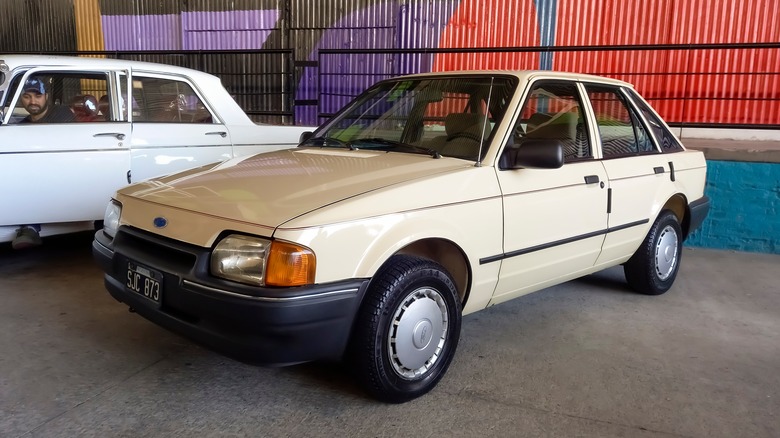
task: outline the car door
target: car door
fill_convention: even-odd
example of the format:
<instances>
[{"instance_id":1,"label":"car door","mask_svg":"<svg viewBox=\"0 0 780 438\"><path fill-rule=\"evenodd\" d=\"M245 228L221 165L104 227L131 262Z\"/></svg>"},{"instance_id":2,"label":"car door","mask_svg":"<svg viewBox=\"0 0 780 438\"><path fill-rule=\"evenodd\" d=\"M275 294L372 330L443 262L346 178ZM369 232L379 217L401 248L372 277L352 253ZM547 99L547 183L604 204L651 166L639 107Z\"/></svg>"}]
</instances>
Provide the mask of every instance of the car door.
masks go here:
<instances>
[{"instance_id":1,"label":"car door","mask_svg":"<svg viewBox=\"0 0 780 438\"><path fill-rule=\"evenodd\" d=\"M604 165L609 179L608 190L610 205L607 234L602 252L597 263L608 263L632 254L645 235L659 207L659 200L665 201L664 193L671 190L673 166L666 155L662 154L659 145L655 143L641 116L621 87L602 84L584 84L594 116Z\"/></svg>"},{"instance_id":2,"label":"car door","mask_svg":"<svg viewBox=\"0 0 780 438\"><path fill-rule=\"evenodd\" d=\"M232 158L231 138L228 129L210 108L191 81L184 77L134 71L132 79L131 116L133 127L133 140L131 146L131 178L134 182L195 167L206 164Z\"/></svg>"},{"instance_id":3,"label":"car door","mask_svg":"<svg viewBox=\"0 0 780 438\"><path fill-rule=\"evenodd\" d=\"M97 105L100 96L111 95L116 91L118 71L107 69L56 67L42 67L28 70L14 78L3 108L3 121L0 131L0 225L32 224L94 220L102 218L107 203L114 191L125 184L129 163L130 123L120 118L100 117ZM23 89L33 83L38 88L36 94L46 97L47 113L63 115L55 120L27 124L25 118L29 113L24 105L23 94L34 91Z\"/></svg>"},{"instance_id":4,"label":"car door","mask_svg":"<svg viewBox=\"0 0 780 438\"><path fill-rule=\"evenodd\" d=\"M601 163L594 158L587 118L583 112L581 89L574 81L547 81L536 82L530 90L513 131L512 143L522 146L523 139L557 139L564 145L564 165L558 169L527 169L497 170L498 180L502 191L504 211L504 252L501 256L500 278L491 304L496 304L551 283L574 277L593 266L600 252L607 223L607 212L605 183L606 173Z\"/></svg>"}]
</instances>

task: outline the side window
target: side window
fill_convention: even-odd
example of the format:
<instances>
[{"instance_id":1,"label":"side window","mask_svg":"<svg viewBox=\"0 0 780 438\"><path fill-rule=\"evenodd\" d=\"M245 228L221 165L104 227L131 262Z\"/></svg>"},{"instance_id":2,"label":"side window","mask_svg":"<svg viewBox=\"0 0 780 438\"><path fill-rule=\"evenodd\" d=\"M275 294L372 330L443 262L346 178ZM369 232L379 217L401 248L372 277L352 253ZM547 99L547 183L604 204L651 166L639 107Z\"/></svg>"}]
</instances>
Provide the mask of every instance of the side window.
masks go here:
<instances>
[{"instance_id":1,"label":"side window","mask_svg":"<svg viewBox=\"0 0 780 438\"><path fill-rule=\"evenodd\" d=\"M564 161L568 163L590 159L593 157L580 97L576 84L572 82L553 82L544 81L536 83L530 92L522 108L520 117L513 130L513 142L521 148L523 139L560 139L564 147Z\"/></svg>"},{"instance_id":2,"label":"side window","mask_svg":"<svg viewBox=\"0 0 780 438\"><path fill-rule=\"evenodd\" d=\"M649 128L655 137L663 152L675 152L684 151L676 137L667 129L663 123L644 100L633 90L627 90L636 106L642 114L650 126Z\"/></svg>"},{"instance_id":3,"label":"side window","mask_svg":"<svg viewBox=\"0 0 780 438\"><path fill-rule=\"evenodd\" d=\"M108 83L107 76L101 73L53 72L40 72L29 76L23 84L15 84L15 88L21 87L21 93L19 99L13 104L12 113L9 123L59 123L104 122L108 120L107 113L100 111L98 96L108 95Z\"/></svg>"},{"instance_id":4,"label":"side window","mask_svg":"<svg viewBox=\"0 0 780 438\"><path fill-rule=\"evenodd\" d=\"M199 97L188 83L178 80L153 77L146 77L135 75L132 82L132 111L135 122L182 123L213 123L213 118Z\"/></svg>"},{"instance_id":5,"label":"side window","mask_svg":"<svg viewBox=\"0 0 780 438\"><path fill-rule=\"evenodd\" d=\"M601 139L603 155L605 159L626 156L653 153L657 152L651 139L636 113L628 105L626 100L618 88L600 85L585 85L596 118L598 129Z\"/></svg>"}]
</instances>

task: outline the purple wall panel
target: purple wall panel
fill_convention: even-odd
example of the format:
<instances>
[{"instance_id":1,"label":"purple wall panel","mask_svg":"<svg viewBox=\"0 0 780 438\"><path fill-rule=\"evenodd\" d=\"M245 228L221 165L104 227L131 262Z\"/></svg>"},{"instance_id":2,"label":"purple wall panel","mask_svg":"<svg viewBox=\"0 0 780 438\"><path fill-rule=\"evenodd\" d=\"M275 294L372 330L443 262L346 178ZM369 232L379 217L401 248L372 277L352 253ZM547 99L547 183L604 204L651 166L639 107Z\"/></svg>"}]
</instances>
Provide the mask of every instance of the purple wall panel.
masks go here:
<instances>
[{"instance_id":1,"label":"purple wall panel","mask_svg":"<svg viewBox=\"0 0 780 438\"><path fill-rule=\"evenodd\" d=\"M102 27L104 35L105 50L181 50L181 29L179 15L149 15L127 16L117 16L103 15L102 20Z\"/></svg>"},{"instance_id":2,"label":"purple wall panel","mask_svg":"<svg viewBox=\"0 0 780 438\"><path fill-rule=\"evenodd\" d=\"M193 12L185 12L181 14L183 49L188 50L221 50L260 49L272 31L276 29L279 16L279 10L254 10L249 11Z\"/></svg>"}]
</instances>

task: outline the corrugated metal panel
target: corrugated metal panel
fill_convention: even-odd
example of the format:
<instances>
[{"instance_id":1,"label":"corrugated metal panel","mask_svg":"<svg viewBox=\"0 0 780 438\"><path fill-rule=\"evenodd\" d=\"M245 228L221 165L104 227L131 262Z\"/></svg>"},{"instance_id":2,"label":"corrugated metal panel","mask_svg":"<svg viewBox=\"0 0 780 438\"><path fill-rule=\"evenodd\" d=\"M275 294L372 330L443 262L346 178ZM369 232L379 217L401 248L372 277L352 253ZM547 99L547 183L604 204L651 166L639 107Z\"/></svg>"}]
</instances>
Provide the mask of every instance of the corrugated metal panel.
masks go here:
<instances>
[{"instance_id":1,"label":"corrugated metal panel","mask_svg":"<svg viewBox=\"0 0 780 438\"><path fill-rule=\"evenodd\" d=\"M192 12L196 11L200 12L213 11L242 11L265 10L281 10L286 0L188 0L182 3L182 12Z\"/></svg>"},{"instance_id":2,"label":"corrugated metal panel","mask_svg":"<svg viewBox=\"0 0 780 438\"><path fill-rule=\"evenodd\" d=\"M104 42L101 22L101 18L98 0L74 0L74 11L77 34L77 46L79 51L100 51L104 50Z\"/></svg>"},{"instance_id":3,"label":"corrugated metal panel","mask_svg":"<svg viewBox=\"0 0 780 438\"><path fill-rule=\"evenodd\" d=\"M68 1L56 0L39 0L35 1L0 1L0 48L4 51L58 51L71 52L77 50L76 37L76 29L72 3Z\"/></svg>"},{"instance_id":4,"label":"corrugated metal panel","mask_svg":"<svg viewBox=\"0 0 780 438\"><path fill-rule=\"evenodd\" d=\"M182 26L183 49L190 50L258 49L262 47L273 30L278 30L279 10L273 9L271 10L236 11L200 12L185 12L181 14Z\"/></svg>"},{"instance_id":5,"label":"corrugated metal panel","mask_svg":"<svg viewBox=\"0 0 780 438\"><path fill-rule=\"evenodd\" d=\"M191 0L99 0L100 8L103 15L167 15L178 14L182 9L182 2L186 3Z\"/></svg>"},{"instance_id":6,"label":"corrugated metal panel","mask_svg":"<svg viewBox=\"0 0 780 438\"><path fill-rule=\"evenodd\" d=\"M343 27L348 28L371 27L387 27L392 26L397 14L399 0L382 1L378 0L332 0L328 1L290 0L291 12L291 29L318 29Z\"/></svg>"},{"instance_id":7,"label":"corrugated metal panel","mask_svg":"<svg viewBox=\"0 0 780 438\"><path fill-rule=\"evenodd\" d=\"M777 96L777 88L765 88L754 76L742 73L767 71L768 56L776 50L752 54L748 51L731 50L667 51L626 50L602 52L565 52L555 54L554 69L609 75L632 82L666 119L675 122L728 123L767 123L764 115L774 111L760 112L758 107L777 106L777 102L757 100L756 96ZM641 2L625 2L621 0L561 0L559 4L558 31L558 45L627 45L762 42L780 41L780 29L773 24L780 11L777 0L741 0L717 3L706 0L656 0L652 8ZM774 63L774 71L780 70L780 65Z\"/></svg>"},{"instance_id":8,"label":"corrugated metal panel","mask_svg":"<svg viewBox=\"0 0 780 438\"><path fill-rule=\"evenodd\" d=\"M181 20L179 15L130 15L110 16L104 15L102 19L106 50L181 50Z\"/></svg>"},{"instance_id":9,"label":"corrugated metal panel","mask_svg":"<svg viewBox=\"0 0 780 438\"><path fill-rule=\"evenodd\" d=\"M317 113L327 113L335 111L351 96L372 84L394 66L392 56L382 55L378 58L363 54L330 56L326 61L318 57L319 49L395 48L397 38L396 31L399 6L397 1L351 0L316 2L305 0L291 0L291 38L298 60L315 64L302 67L296 75L299 79L296 96L298 102L318 102ZM316 114L311 105L296 105L296 123L310 124L319 122L311 114ZM328 84L327 92L321 93L318 85L321 81ZM349 74L350 85L345 87L344 74ZM316 66L317 60L324 65Z\"/></svg>"},{"instance_id":10,"label":"corrugated metal panel","mask_svg":"<svg viewBox=\"0 0 780 438\"><path fill-rule=\"evenodd\" d=\"M536 10L533 0L463 0L457 7L441 37L439 44L441 48L509 47L540 45L542 27L538 25ZM508 53L473 54L444 54L437 56L432 70L438 71L489 68L502 69L520 69L539 68L541 58L538 53Z\"/></svg>"}]
</instances>

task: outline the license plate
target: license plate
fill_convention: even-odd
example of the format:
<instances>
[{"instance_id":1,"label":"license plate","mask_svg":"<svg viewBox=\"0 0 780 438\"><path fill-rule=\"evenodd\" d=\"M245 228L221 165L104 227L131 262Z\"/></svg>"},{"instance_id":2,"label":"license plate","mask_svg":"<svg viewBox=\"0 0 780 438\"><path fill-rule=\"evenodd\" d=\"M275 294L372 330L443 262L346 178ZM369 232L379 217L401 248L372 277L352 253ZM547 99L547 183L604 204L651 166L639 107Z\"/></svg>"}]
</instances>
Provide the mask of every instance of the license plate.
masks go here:
<instances>
[{"instance_id":1,"label":"license plate","mask_svg":"<svg viewBox=\"0 0 780 438\"><path fill-rule=\"evenodd\" d=\"M159 272L143 266L139 265L132 261L128 261L127 266L126 287L131 290L159 304L162 293L163 275Z\"/></svg>"}]
</instances>

